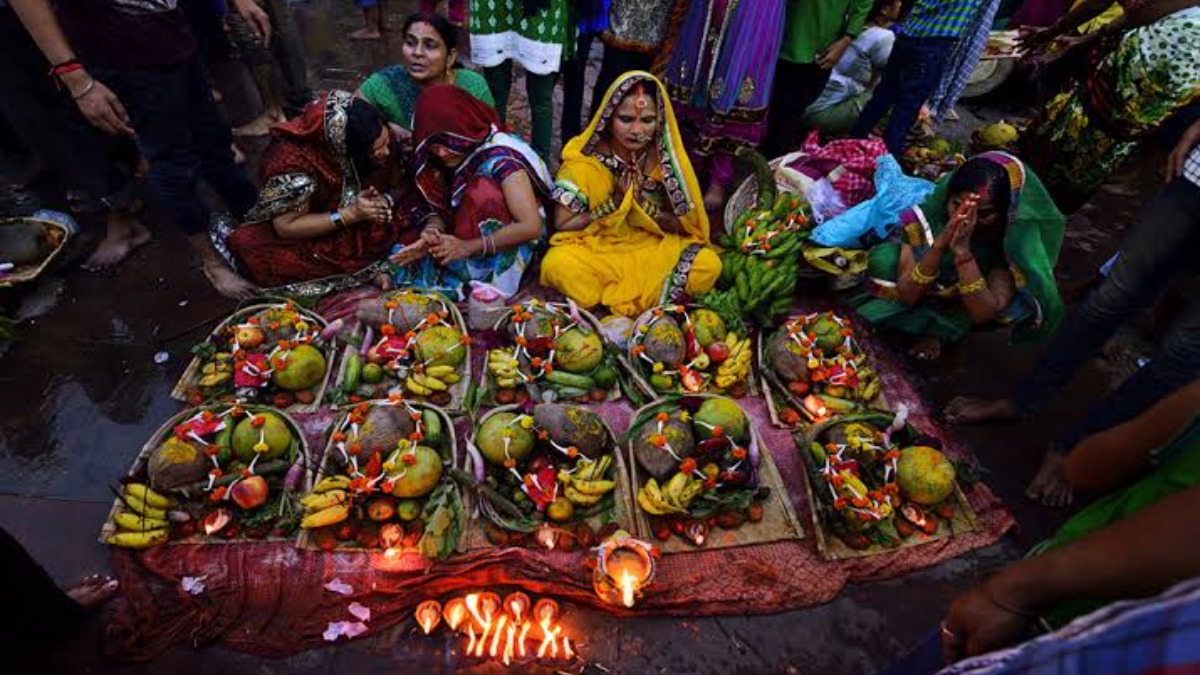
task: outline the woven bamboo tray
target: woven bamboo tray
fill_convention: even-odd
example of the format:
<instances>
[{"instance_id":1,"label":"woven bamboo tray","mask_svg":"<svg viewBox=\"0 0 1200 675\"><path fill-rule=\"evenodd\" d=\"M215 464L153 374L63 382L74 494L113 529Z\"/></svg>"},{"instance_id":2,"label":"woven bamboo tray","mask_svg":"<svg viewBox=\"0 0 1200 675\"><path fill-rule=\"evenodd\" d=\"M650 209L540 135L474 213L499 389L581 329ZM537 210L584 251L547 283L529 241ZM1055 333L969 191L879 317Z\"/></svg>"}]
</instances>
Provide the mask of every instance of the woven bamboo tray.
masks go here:
<instances>
[{"instance_id":1,"label":"woven bamboo tray","mask_svg":"<svg viewBox=\"0 0 1200 675\"><path fill-rule=\"evenodd\" d=\"M613 492L614 496L612 510L594 515L586 521L594 534L610 522L616 523L623 529L631 529L633 521L634 507L633 496L625 459L621 450L618 438L605 420L601 419L610 438L613 463L610 472L617 485ZM476 508L475 498L471 498L471 511L474 515L468 528L467 547L471 549L493 547L486 535L483 521L488 517ZM508 405L495 408L489 411L479 419L479 424L493 415L505 412L517 412L523 408L519 405ZM469 474L474 475L474 460L470 452L464 455L464 470ZM467 439L468 446L474 449L477 456L483 458L475 445L474 429ZM485 475L489 465L485 464ZM558 526L550 523L551 528Z\"/></svg>"},{"instance_id":2,"label":"woven bamboo tray","mask_svg":"<svg viewBox=\"0 0 1200 675\"><path fill-rule=\"evenodd\" d=\"M25 217L0 219L0 227L6 227L26 223L31 223L39 225L45 230L47 238L51 241L52 250L38 263L18 266L6 274L0 277L0 288L6 288L33 280L40 276L58 256L62 252L70 238L72 232L69 227L52 219L39 217L35 214Z\"/></svg>"},{"instance_id":3,"label":"woven bamboo tray","mask_svg":"<svg viewBox=\"0 0 1200 675\"><path fill-rule=\"evenodd\" d=\"M655 399L668 395L699 395L703 394L714 395L724 395L707 392L693 394L682 390L675 392L660 392L654 389L638 364L638 360L629 354L634 345L634 338L637 334L638 327L652 319L654 309L652 308L639 316L635 322L627 349L621 354L621 362L630 376L634 384L650 399ZM747 388L746 397L758 396L758 379L756 375L757 365L752 354L750 368L745 381ZM702 307L694 304L686 306L689 312ZM749 328L751 332L755 329Z\"/></svg>"},{"instance_id":4,"label":"woven bamboo tray","mask_svg":"<svg viewBox=\"0 0 1200 675\"><path fill-rule=\"evenodd\" d=\"M756 176L752 173L747 176L730 197L726 205L724 213L724 222L727 231L734 225L739 215L754 205L757 198L758 182ZM799 157L802 153L795 153L776 158L769 162L770 169L775 177L777 190L781 192L796 192L796 187L779 176L778 170L785 162L790 162Z\"/></svg>"},{"instance_id":5,"label":"woven bamboo tray","mask_svg":"<svg viewBox=\"0 0 1200 675\"><path fill-rule=\"evenodd\" d=\"M413 409L433 411L440 418L444 435L442 447L438 449L442 455L444 467L461 467L461 458L459 454L457 436L451 416L444 409L429 403L414 401L406 401ZM320 459L319 467L312 481L312 486L327 476L339 475L340 472L333 468L332 459L336 451L332 435L349 412L349 408L342 408L340 413L330 428L330 433ZM382 549L367 549L353 540L338 542L337 552L383 553ZM316 544L311 530L301 530L296 542L298 549L321 550ZM463 544L468 523L460 522L459 527L463 534L460 538L457 550L465 550ZM367 403L371 405L391 405L387 400L374 400ZM443 484L454 480L444 471L441 480ZM464 495L463 519L468 511Z\"/></svg>"},{"instance_id":6,"label":"woven bamboo tray","mask_svg":"<svg viewBox=\"0 0 1200 675\"><path fill-rule=\"evenodd\" d=\"M776 375L765 353L765 342L770 338L761 332L756 337L756 351L764 396L773 425L781 428L803 431L812 425L806 415L802 400L786 388ZM886 389L881 388L880 393L874 400L865 405L865 412L882 412L889 413L894 410L887 399ZM784 407L790 407L801 414L801 422L797 425L789 425L780 420L779 410ZM864 349L864 355L869 365L878 371L874 362Z\"/></svg>"},{"instance_id":7,"label":"woven bamboo tray","mask_svg":"<svg viewBox=\"0 0 1200 675\"><path fill-rule=\"evenodd\" d=\"M819 438L824 431L838 424L859 420L886 426L894 420L892 414L868 413L861 415L847 416L811 426L803 432L797 432L793 436L802 459L804 480L818 551L827 561L868 557L892 552L974 531L978 528L977 519L960 485L956 483L952 497L955 514L950 521L940 520L938 530L932 536L919 532L901 540L899 546L891 547L873 543L868 548L860 550L849 547L826 525L823 516L831 508L825 499L816 497L814 481L817 468L808 449L809 444Z\"/></svg>"},{"instance_id":8,"label":"woven bamboo tray","mask_svg":"<svg viewBox=\"0 0 1200 675\"><path fill-rule=\"evenodd\" d=\"M158 429L143 446L127 474L128 479L134 480L143 475L146 464L152 452L172 433L175 426L203 411L223 412L233 404L218 404L187 409L173 416ZM299 446L293 464L305 467L301 492L306 493L311 489L313 478L312 465L309 458L307 441L299 426L287 413L267 406L242 405L249 412L271 412L280 416L288 425ZM211 537L198 533L186 539L170 539L165 545L190 544L225 544L260 541L277 541L294 540L295 534L284 537L265 537L260 539ZM99 542L107 544L107 538L118 531L112 518L125 508L120 499L114 499L113 505L99 533ZM230 505L229 510L237 510L237 505ZM298 505L293 502L293 507L299 509ZM181 503L186 504L186 500L180 499ZM170 496L179 497L173 492Z\"/></svg>"},{"instance_id":9,"label":"woven bamboo tray","mask_svg":"<svg viewBox=\"0 0 1200 675\"><path fill-rule=\"evenodd\" d=\"M694 546L674 534L658 544L663 553L673 553L720 549L790 540L804 539L804 530L796 513L787 489L771 455L753 424L753 419L746 415L750 422L751 445L756 446L760 460L756 470L758 486L770 488L770 496L763 502L764 516L758 523L747 521L734 530L711 528L706 543L700 547ZM629 468L631 490L639 490L649 476L645 475L636 459L633 443L635 429L631 428L626 448L628 455L626 463ZM654 540L654 534L648 515L638 506L633 513L637 535L644 540ZM658 399L635 412L632 419L636 419L658 406L668 402L664 399ZM688 395L699 398L728 398L704 394Z\"/></svg>"},{"instance_id":10,"label":"woven bamboo tray","mask_svg":"<svg viewBox=\"0 0 1200 675\"><path fill-rule=\"evenodd\" d=\"M449 386L447 391L451 396L450 402L442 406L435 406L451 414L459 414L465 412L464 402L472 381L472 359L468 350L468 357L464 360L460 374L460 381ZM453 325L465 336L469 334L467 325L457 305L440 294L431 292L421 294L433 297L443 303L450 315ZM339 390L343 387L350 354L361 353L361 348L350 344L344 349L334 384ZM396 384L389 389L402 391L406 400L425 402L423 398L405 390L401 381L391 378ZM358 332L360 338L365 338L365 327L360 325ZM387 395L371 397L375 400L386 400ZM390 376L385 375L385 383Z\"/></svg>"},{"instance_id":11,"label":"woven bamboo tray","mask_svg":"<svg viewBox=\"0 0 1200 675\"><path fill-rule=\"evenodd\" d=\"M486 357L479 378L479 393L475 404L484 406L497 405L494 399L494 394L497 389L493 378L487 367ZM607 354L617 352L616 348L606 336L598 320L593 314L581 308L577 308L579 315L592 331L599 336ZM619 379L607 392L605 402L611 402L621 399L620 383ZM505 325L512 310L507 310L495 323L492 329L498 333L505 334ZM526 385L527 390L533 400L540 401L539 392L535 385ZM549 306L562 309L567 307L564 303L545 303ZM619 357L612 365L618 368L623 366ZM570 400L563 400L564 403L575 403ZM578 405L588 405L583 403L576 403Z\"/></svg>"},{"instance_id":12,"label":"woven bamboo tray","mask_svg":"<svg viewBox=\"0 0 1200 675\"><path fill-rule=\"evenodd\" d=\"M336 351L332 342L321 349L326 359L326 373L314 393L314 401L308 404L294 403L283 410L294 413L310 413L319 410L333 370ZM196 386L200 378L204 360L198 356L194 356L171 392L171 397L176 400L190 403L188 396L188 390ZM210 333L210 338L221 335L229 326L235 325L264 310L283 307L285 303L262 303L245 307L227 317ZM308 319L312 324L324 328L328 323L318 314L295 305L294 310Z\"/></svg>"}]
</instances>

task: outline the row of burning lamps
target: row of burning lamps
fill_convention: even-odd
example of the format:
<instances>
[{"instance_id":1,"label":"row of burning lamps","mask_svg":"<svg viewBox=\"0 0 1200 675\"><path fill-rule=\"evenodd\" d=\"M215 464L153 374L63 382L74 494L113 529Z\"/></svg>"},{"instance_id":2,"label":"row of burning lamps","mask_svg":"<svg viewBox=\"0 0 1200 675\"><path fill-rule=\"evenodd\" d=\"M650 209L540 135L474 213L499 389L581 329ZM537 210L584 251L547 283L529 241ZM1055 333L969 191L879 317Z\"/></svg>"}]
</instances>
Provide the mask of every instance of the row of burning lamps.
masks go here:
<instances>
[{"instance_id":1,"label":"row of burning lamps","mask_svg":"<svg viewBox=\"0 0 1200 675\"><path fill-rule=\"evenodd\" d=\"M442 624L466 638L465 656L499 658L504 665L530 658L572 660L576 651L569 637L563 634L559 603L546 597L534 603L526 593L515 592L502 599L493 592L474 592L448 600L444 605L435 599L423 602L414 610L414 619L427 636ZM607 603L631 608L653 580L658 552L652 545L633 538L625 532L618 532L597 547L592 585L598 596Z\"/></svg>"}]
</instances>

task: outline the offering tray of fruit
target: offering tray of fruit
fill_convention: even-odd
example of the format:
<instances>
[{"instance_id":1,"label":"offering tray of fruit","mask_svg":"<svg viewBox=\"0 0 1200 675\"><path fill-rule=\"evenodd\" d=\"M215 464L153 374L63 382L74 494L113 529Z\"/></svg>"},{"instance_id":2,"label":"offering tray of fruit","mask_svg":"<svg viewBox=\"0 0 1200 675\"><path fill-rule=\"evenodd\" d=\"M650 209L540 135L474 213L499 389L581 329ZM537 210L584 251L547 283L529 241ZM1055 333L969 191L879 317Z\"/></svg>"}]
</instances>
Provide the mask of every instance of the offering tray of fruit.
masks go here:
<instances>
[{"instance_id":1,"label":"offering tray of fruit","mask_svg":"<svg viewBox=\"0 0 1200 675\"><path fill-rule=\"evenodd\" d=\"M359 344L347 346L332 398L338 404L388 399L391 394L400 393L407 400L427 401L452 413L462 412L464 399L471 380L470 339L463 317L454 303L437 293L401 289L384 293L381 297L363 300L355 312L363 327Z\"/></svg>"},{"instance_id":2,"label":"offering tray of fruit","mask_svg":"<svg viewBox=\"0 0 1200 675\"><path fill-rule=\"evenodd\" d=\"M486 405L507 405L532 400L536 402L572 401L579 403L611 401L620 398L619 355L606 341L599 323L594 316L572 304L554 303L532 299L511 306L496 322L494 331L507 342L488 351L485 368L481 376L479 403Z\"/></svg>"},{"instance_id":3,"label":"offering tray of fruit","mask_svg":"<svg viewBox=\"0 0 1200 675\"><path fill-rule=\"evenodd\" d=\"M311 474L307 468L307 445L299 428L289 416L274 408L245 404L222 404L186 410L171 419L147 442L117 492L118 496L100 533L100 542L127 548L145 548L166 543L227 543L236 541L293 539L301 516L299 499L311 486Z\"/></svg>"},{"instance_id":4,"label":"offering tray of fruit","mask_svg":"<svg viewBox=\"0 0 1200 675\"><path fill-rule=\"evenodd\" d=\"M457 441L452 421L445 411L433 405L394 396L389 399L362 402L347 410L336 419L312 491L299 502L304 511L299 547L332 551L361 550L382 552L390 556L405 552L417 552L431 560L445 559L457 549L464 526L464 509L460 491L450 474L457 461Z\"/></svg>"},{"instance_id":5,"label":"offering tray of fruit","mask_svg":"<svg viewBox=\"0 0 1200 675\"><path fill-rule=\"evenodd\" d=\"M955 464L904 422L904 411L896 415L877 413L841 416L818 424L795 436L805 467L804 475L820 554L830 560L869 556L950 537L974 530L977 526L975 516L958 484Z\"/></svg>"},{"instance_id":6,"label":"offering tray of fruit","mask_svg":"<svg viewBox=\"0 0 1200 675\"><path fill-rule=\"evenodd\" d=\"M333 350L330 337L322 335L327 323L318 315L288 302L249 306L236 312L220 323L205 341L192 348L193 358L172 392L173 398L196 406L213 399L231 403L234 399L294 412L314 412L319 409L332 370Z\"/></svg>"},{"instance_id":7,"label":"offering tray of fruit","mask_svg":"<svg viewBox=\"0 0 1200 675\"><path fill-rule=\"evenodd\" d=\"M638 534L645 539L656 538L665 553L707 548L712 549L803 538L803 531L776 465L753 427L752 420L733 399L709 394L662 398L636 412L627 437L631 478L637 506L635 521Z\"/></svg>"},{"instance_id":8,"label":"offering tray of fruit","mask_svg":"<svg viewBox=\"0 0 1200 675\"><path fill-rule=\"evenodd\" d=\"M850 319L829 311L791 317L772 333L758 340L758 359L772 421L778 426L789 428L802 427L844 414L889 410L881 380L859 340L856 327Z\"/></svg>"},{"instance_id":9,"label":"offering tray of fruit","mask_svg":"<svg viewBox=\"0 0 1200 675\"><path fill-rule=\"evenodd\" d=\"M625 358L627 367L640 388L650 396L656 397L674 394L719 394L739 398L757 393L752 371L753 344L749 335L738 335L727 329L724 321L713 309L691 305L669 304L655 307L644 313L636 320Z\"/></svg>"},{"instance_id":10,"label":"offering tray of fruit","mask_svg":"<svg viewBox=\"0 0 1200 675\"><path fill-rule=\"evenodd\" d=\"M625 529L632 511L628 475L615 435L599 414L581 405L565 403L545 403L534 405L496 407L481 418L468 442L464 481L470 484L483 531L474 532L472 546L491 545L586 550L617 529Z\"/></svg>"}]
</instances>

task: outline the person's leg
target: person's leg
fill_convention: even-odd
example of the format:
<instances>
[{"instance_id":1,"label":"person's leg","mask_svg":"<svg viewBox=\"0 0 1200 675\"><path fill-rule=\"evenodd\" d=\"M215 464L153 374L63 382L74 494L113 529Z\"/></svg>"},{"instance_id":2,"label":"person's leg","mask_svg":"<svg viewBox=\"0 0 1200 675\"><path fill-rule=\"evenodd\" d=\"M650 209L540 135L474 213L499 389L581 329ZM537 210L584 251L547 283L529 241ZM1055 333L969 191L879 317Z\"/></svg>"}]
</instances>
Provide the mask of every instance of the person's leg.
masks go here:
<instances>
[{"instance_id":1,"label":"person's leg","mask_svg":"<svg viewBox=\"0 0 1200 675\"><path fill-rule=\"evenodd\" d=\"M764 148L769 158L777 157L793 150L802 142L801 134L806 130L803 119L805 111L820 95L828 81L831 73L813 64L796 64L779 60L772 97L773 101L769 117L767 138Z\"/></svg>"},{"instance_id":2,"label":"person's leg","mask_svg":"<svg viewBox=\"0 0 1200 675\"><path fill-rule=\"evenodd\" d=\"M242 169L236 165L230 146L232 140L228 123L206 89L202 85L204 81L203 65L193 58L185 74L190 105L188 118L195 150L199 157L201 174L226 203L232 214L239 220L252 208L257 199L258 191ZM207 221L203 229L207 230Z\"/></svg>"},{"instance_id":3,"label":"person's leg","mask_svg":"<svg viewBox=\"0 0 1200 675\"><path fill-rule=\"evenodd\" d=\"M314 96L308 82L303 42L291 10L285 0L265 0L264 7L270 16L272 25L271 47L285 82L284 98L288 114L297 114Z\"/></svg>"},{"instance_id":4,"label":"person's leg","mask_svg":"<svg viewBox=\"0 0 1200 675\"><path fill-rule=\"evenodd\" d=\"M5 530L0 527L0 591L5 599L6 611L0 613L0 633L13 640L16 644L27 643L46 645L79 627L85 616L84 607L64 593L40 564Z\"/></svg>"},{"instance_id":5,"label":"person's leg","mask_svg":"<svg viewBox=\"0 0 1200 675\"><path fill-rule=\"evenodd\" d=\"M865 138L872 134L879 122L886 116L898 99L901 87L908 75L909 62L914 59L912 39L902 36L897 36L890 57L879 82L851 130L850 135L855 138Z\"/></svg>"},{"instance_id":6,"label":"person's leg","mask_svg":"<svg viewBox=\"0 0 1200 675\"><path fill-rule=\"evenodd\" d=\"M904 78L899 85L891 116L885 129L884 140L891 154L900 158L907 143L907 135L917 118L924 103L936 89L944 69L946 59L953 44L951 40L936 38L915 40L914 59L910 61Z\"/></svg>"},{"instance_id":7,"label":"person's leg","mask_svg":"<svg viewBox=\"0 0 1200 675\"><path fill-rule=\"evenodd\" d=\"M553 137L553 95L558 73L552 73L544 75L536 75L527 71L525 75L527 92L530 105L532 125L532 147L543 159L549 164Z\"/></svg>"},{"instance_id":8,"label":"person's leg","mask_svg":"<svg viewBox=\"0 0 1200 675\"><path fill-rule=\"evenodd\" d=\"M582 129L581 119L586 75L586 69L593 40L593 34L582 34L578 36L576 52L573 59L563 64L563 100L560 127L563 143L579 134Z\"/></svg>"},{"instance_id":9,"label":"person's leg","mask_svg":"<svg viewBox=\"0 0 1200 675\"><path fill-rule=\"evenodd\" d=\"M274 53L255 36L248 23L239 15L232 13L227 17L227 24L242 60L251 73L262 103L262 111L258 117L234 129L233 136L259 137L267 135L271 126L285 119L283 111L283 88L282 75L275 63Z\"/></svg>"},{"instance_id":10,"label":"person's leg","mask_svg":"<svg viewBox=\"0 0 1200 675\"><path fill-rule=\"evenodd\" d=\"M383 38L379 28L380 17L382 9L382 3L378 0L356 0L357 5L362 9L364 20L364 27L351 32L348 36L350 40L377 40Z\"/></svg>"},{"instance_id":11,"label":"person's leg","mask_svg":"<svg viewBox=\"0 0 1200 675\"><path fill-rule=\"evenodd\" d=\"M501 121L506 122L509 96L511 92L512 78L512 61L508 60L501 64L493 67L484 67L483 73L496 105L496 110Z\"/></svg>"}]
</instances>

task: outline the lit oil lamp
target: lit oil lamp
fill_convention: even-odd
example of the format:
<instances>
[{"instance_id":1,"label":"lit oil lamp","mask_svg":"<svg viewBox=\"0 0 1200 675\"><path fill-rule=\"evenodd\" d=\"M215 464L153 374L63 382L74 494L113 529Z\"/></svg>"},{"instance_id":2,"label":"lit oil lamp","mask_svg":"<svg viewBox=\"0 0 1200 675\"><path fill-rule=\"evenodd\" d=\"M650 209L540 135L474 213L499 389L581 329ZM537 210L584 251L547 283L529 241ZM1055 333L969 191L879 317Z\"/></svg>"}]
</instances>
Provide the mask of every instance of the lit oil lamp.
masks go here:
<instances>
[{"instance_id":1,"label":"lit oil lamp","mask_svg":"<svg viewBox=\"0 0 1200 675\"><path fill-rule=\"evenodd\" d=\"M519 624L525 619L531 608L531 600L527 594L520 592L515 592L508 595L504 600L504 609L511 615L514 625Z\"/></svg>"},{"instance_id":2,"label":"lit oil lamp","mask_svg":"<svg viewBox=\"0 0 1200 675\"><path fill-rule=\"evenodd\" d=\"M804 409L810 416L814 422L821 422L828 418L829 415L828 410L823 401L816 395L810 394L803 399Z\"/></svg>"},{"instance_id":3,"label":"lit oil lamp","mask_svg":"<svg viewBox=\"0 0 1200 675\"><path fill-rule=\"evenodd\" d=\"M634 538L624 531L618 531L596 548L597 558L593 581L596 594L605 602L630 608L653 579L656 565L655 559L657 552L652 545Z\"/></svg>"},{"instance_id":4,"label":"lit oil lamp","mask_svg":"<svg viewBox=\"0 0 1200 675\"><path fill-rule=\"evenodd\" d=\"M459 627L468 616L468 612L465 605L465 601L461 598L453 598L446 603L443 609L443 618L451 631L457 631Z\"/></svg>"},{"instance_id":5,"label":"lit oil lamp","mask_svg":"<svg viewBox=\"0 0 1200 675\"><path fill-rule=\"evenodd\" d=\"M426 635L430 635L440 622L442 614L442 608L439 602L435 600L429 600L423 602L418 605L414 613L414 617Z\"/></svg>"}]
</instances>

